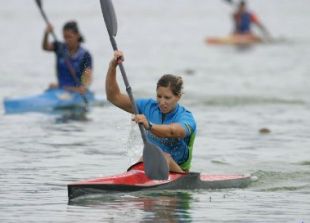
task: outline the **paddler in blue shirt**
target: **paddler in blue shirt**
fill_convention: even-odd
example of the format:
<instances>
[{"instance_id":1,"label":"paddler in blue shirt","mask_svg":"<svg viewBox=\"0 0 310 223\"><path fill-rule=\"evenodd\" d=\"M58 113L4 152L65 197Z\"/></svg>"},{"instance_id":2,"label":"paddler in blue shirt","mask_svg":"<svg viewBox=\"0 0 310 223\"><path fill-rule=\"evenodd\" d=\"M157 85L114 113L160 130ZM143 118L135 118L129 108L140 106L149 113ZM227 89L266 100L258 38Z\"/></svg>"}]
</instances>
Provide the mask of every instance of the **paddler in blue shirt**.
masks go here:
<instances>
[{"instance_id":1,"label":"paddler in blue shirt","mask_svg":"<svg viewBox=\"0 0 310 223\"><path fill-rule=\"evenodd\" d=\"M47 51L51 51L56 53L56 63L57 77L58 83L51 83L49 88L62 88L67 90L81 93L85 93L91 83L92 77L92 58L90 53L80 45L84 40L82 36L79 31L77 23L74 21L68 21L63 27L63 34L64 42L49 42L48 37L53 31L53 27L49 24L46 29L44 35L42 45L43 50Z\"/></svg>"},{"instance_id":2,"label":"paddler in blue shirt","mask_svg":"<svg viewBox=\"0 0 310 223\"><path fill-rule=\"evenodd\" d=\"M268 31L263 24L262 24L254 13L247 10L246 2L244 1L240 1L235 12L233 14L234 30L234 34L247 35L252 35L254 36L251 31L251 27L253 23L254 24L261 30L265 37L270 37L270 35Z\"/></svg>"},{"instance_id":3,"label":"paddler in blue shirt","mask_svg":"<svg viewBox=\"0 0 310 223\"><path fill-rule=\"evenodd\" d=\"M196 132L196 123L192 114L192 113L178 103L182 95L183 83L182 78L178 76L168 74L162 76L157 83L156 92L156 100L152 99L139 99L135 101L139 112L139 114L134 116L133 119L136 123L141 123L147 131L147 137L150 142L159 146L162 150L167 161L170 171L182 173L189 171L191 165L193 144ZM113 59L110 62L106 78L106 94L109 101L118 107L130 113L134 113L130 99L128 95L121 93L116 77L116 67L123 59L123 53L120 51L115 51Z\"/></svg>"}]
</instances>

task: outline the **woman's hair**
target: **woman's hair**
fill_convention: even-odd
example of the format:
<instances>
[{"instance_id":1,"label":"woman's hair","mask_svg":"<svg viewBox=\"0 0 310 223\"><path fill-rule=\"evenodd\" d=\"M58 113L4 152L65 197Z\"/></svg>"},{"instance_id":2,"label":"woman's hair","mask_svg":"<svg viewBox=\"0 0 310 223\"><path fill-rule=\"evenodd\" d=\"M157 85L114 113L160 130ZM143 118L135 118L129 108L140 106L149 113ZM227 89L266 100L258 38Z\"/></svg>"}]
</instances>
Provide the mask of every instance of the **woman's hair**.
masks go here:
<instances>
[{"instance_id":1,"label":"woman's hair","mask_svg":"<svg viewBox=\"0 0 310 223\"><path fill-rule=\"evenodd\" d=\"M170 74L165 74L158 80L157 85L157 89L160 87L169 87L174 95L177 96L181 96L183 92L182 93L183 87L183 81L181 76L178 76Z\"/></svg>"},{"instance_id":2,"label":"woman's hair","mask_svg":"<svg viewBox=\"0 0 310 223\"><path fill-rule=\"evenodd\" d=\"M239 6L246 6L246 1L245 0L241 0L239 3Z\"/></svg>"},{"instance_id":3,"label":"woman's hair","mask_svg":"<svg viewBox=\"0 0 310 223\"><path fill-rule=\"evenodd\" d=\"M76 21L70 21L66 23L65 23L63 27L63 31L69 30L79 35L80 36L78 41L80 42L84 42L84 38L81 34L79 30L78 25Z\"/></svg>"}]
</instances>

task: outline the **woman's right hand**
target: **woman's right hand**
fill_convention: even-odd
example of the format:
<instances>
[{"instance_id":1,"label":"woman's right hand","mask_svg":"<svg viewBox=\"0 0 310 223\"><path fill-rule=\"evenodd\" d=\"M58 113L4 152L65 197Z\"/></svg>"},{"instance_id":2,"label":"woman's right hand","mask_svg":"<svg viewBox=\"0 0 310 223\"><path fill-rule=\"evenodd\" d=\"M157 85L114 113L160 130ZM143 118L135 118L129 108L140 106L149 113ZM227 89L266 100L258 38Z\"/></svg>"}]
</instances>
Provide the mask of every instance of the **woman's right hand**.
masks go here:
<instances>
[{"instance_id":1,"label":"woman's right hand","mask_svg":"<svg viewBox=\"0 0 310 223\"><path fill-rule=\"evenodd\" d=\"M53 26L50 24L48 24L45 31L46 33L50 33L53 32Z\"/></svg>"},{"instance_id":2,"label":"woman's right hand","mask_svg":"<svg viewBox=\"0 0 310 223\"><path fill-rule=\"evenodd\" d=\"M121 64L124 60L124 55L122 51L117 50L113 52L115 53L114 54L112 59L111 62L114 66L118 66L116 65Z\"/></svg>"}]
</instances>

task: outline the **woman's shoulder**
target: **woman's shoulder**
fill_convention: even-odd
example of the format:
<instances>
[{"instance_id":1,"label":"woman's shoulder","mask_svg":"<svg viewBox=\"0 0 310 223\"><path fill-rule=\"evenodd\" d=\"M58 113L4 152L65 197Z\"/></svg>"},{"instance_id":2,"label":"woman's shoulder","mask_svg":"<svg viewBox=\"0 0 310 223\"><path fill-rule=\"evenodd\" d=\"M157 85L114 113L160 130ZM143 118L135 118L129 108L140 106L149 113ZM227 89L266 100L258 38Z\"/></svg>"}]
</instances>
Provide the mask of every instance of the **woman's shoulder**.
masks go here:
<instances>
[{"instance_id":1,"label":"woman's shoulder","mask_svg":"<svg viewBox=\"0 0 310 223\"><path fill-rule=\"evenodd\" d=\"M185 107L186 106L181 105L177 106L179 107L178 110L182 113L193 113Z\"/></svg>"},{"instance_id":2,"label":"woman's shoulder","mask_svg":"<svg viewBox=\"0 0 310 223\"><path fill-rule=\"evenodd\" d=\"M145 104L143 105L150 104L157 104L157 103L154 99L150 98L138 98L140 99L136 99L136 103L141 104Z\"/></svg>"},{"instance_id":3,"label":"woman's shoulder","mask_svg":"<svg viewBox=\"0 0 310 223\"><path fill-rule=\"evenodd\" d=\"M179 105L178 111L177 113L181 116L186 116L190 118L194 119L194 117L192 113L192 112L185 107L181 105Z\"/></svg>"},{"instance_id":4,"label":"woman's shoulder","mask_svg":"<svg viewBox=\"0 0 310 223\"><path fill-rule=\"evenodd\" d=\"M80 58L82 60L88 60L86 61L92 60L92 56L90 52L85 48L82 46L80 46L76 54L76 57Z\"/></svg>"},{"instance_id":5,"label":"woman's shoulder","mask_svg":"<svg viewBox=\"0 0 310 223\"><path fill-rule=\"evenodd\" d=\"M89 54L90 55L91 54L89 50L85 47L83 45L79 45L81 46L79 47L81 51L85 54Z\"/></svg>"}]
</instances>

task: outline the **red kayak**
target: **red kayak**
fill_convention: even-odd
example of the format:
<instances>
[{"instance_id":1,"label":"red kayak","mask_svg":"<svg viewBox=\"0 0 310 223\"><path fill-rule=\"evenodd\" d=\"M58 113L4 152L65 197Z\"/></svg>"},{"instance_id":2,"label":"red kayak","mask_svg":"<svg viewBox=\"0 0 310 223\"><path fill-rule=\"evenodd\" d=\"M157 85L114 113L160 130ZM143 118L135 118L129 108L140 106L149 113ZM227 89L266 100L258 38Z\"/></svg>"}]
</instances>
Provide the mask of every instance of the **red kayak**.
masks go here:
<instances>
[{"instance_id":1,"label":"red kayak","mask_svg":"<svg viewBox=\"0 0 310 223\"><path fill-rule=\"evenodd\" d=\"M132 165L125 173L117 175L81 181L74 183L68 184L68 197L71 199L84 195L93 194L98 194L116 192L130 192L144 190L165 190L210 189L239 188L243 188L249 185L251 181L251 175L216 175L193 172L183 174L170 172L168 180L151 180L145 175L143 162Z\"/></svg>"}]
</instances>

